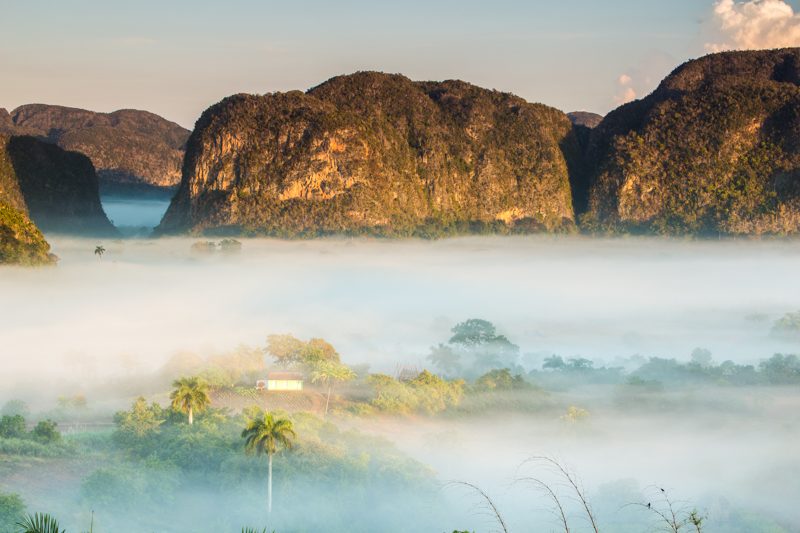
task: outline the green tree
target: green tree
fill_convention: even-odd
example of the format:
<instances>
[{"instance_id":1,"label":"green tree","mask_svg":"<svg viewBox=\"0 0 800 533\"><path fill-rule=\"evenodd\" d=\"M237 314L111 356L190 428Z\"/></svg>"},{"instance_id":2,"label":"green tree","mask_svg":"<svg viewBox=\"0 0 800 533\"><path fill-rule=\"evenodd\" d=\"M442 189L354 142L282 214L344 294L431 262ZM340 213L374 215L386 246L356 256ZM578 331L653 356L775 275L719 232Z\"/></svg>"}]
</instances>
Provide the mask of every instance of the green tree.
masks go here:
<instances>
[{"instance_id":1,"label":"green tree","mask_svg":"<svg viewBox=\"0 0 800 533\"><path fill-rule=\"evenodd\" d=\"M37 441L43 444L48 444L57 442L61 440L61 435L57 428L57 422L48 419L38 422L31 433L32 437Z\"/></svg>"},{"instance_id":2,"label":"green tree","mask_svg":"<svg viewBox=\"0 0 800 533\"><path fill-rule=\"evenodd\" d=\"M543 369L562 370L566 367L566 364L561 356L556 355L552 355L545 359L543 365Z\"/></svg>"},{"instance_id":3,"label":"green tree","mask_svg":"<svg viewBox=\"0 0 800 533\"><path fill-rule=\"evenodd\" d=\"M208 390L208 386L205 381L197 377L189 377L176 380L172 383L174 388L170 396L172 408L177 411L187 413L189 424L193 425L193 416L195 412L201 412L208 408L211 402Z\"/></svg>"},{"instance_id":4,"label":"green tree","mask_svg":"<svg viewBox=\"0 0 800 533\"><path fill-rule=\"evenodd\" d=\"M12 416L5 415L0 418L0 437L5 438L23 438L26 432L25 421L23 416L17 414Z\"/></svg>"},{"instance_id":5,"label":"green tree","mask_svg":"<svg viewBox=\"0 0 800 533\"><path fill-rule=\"evenodd\" d=\"M267 339L266 352L272 356L279 365L288 367L297 365L311 367L322 361L340 362L340 356L333 346L323 339L313 338L306 342L289 335L270 335Z\"/></svg>"},{"instance_id":6,"label":"green tree","mask_svg":"<svg viewBox=\"0 0 800 533\"><path fill-rule=\"evenodd\" d=\"M759 369L770 384L789 384L800 383L800 359L797 355L791 354L774 354L770 359L763 361L759 364Z\"/></svg>"},{"instance_id":7,"label":"green tree","mask_svg":"<svg viewBox=\"0 0 800 533\"><path fill-rule=\"evenodd\" d=\"M9 533L16 530L17 525L25 517L25 506L23 501L20 496L16 494L4 493L0 493L0 532L5 533Z\"/></svg>"},{"instance_id":8,"label":"green tree","mask_svg":"<svg viewBox=\"0 0 800 533\"><path fill-rule=\"evenodd\" d=\"M711 366L713 361L713 357L711 351L707 349L698 347L693 350L690 357L692 363L696 364L702 368L706 368Z\"/></svg>"},{"instance_id":9,"label":"green tree","mask_svg":"<svg viewBox=\"0 0 800 533\"><path fill-rule=\"evenodd\" d=\"M327 386L327 391L324 415L328 414L329 403L334 383L348 381L353 379L357 376L350 368L343 364L334 362L329 360L324 360L317 364L311 375L311 379L313 383L321 383Z\"/></svg>"},{"instance_id":10,"label":"green tree","mask_svg":"<svg viewBox=\"0 0 800 533\"><path fill-rule=\"evenodd\" d=\"M774 322L772 329L772 334L778 336L788 338L795 338L800 337L800 311L787 313L782 317Z\"/></svg>"},{"instance_id":11,"label":"green tree","mask_svg":"<svg viewBox=\"0 0 800 533\"><path fill-rule=\"evenodd\" d=\"M512 375L509 369L496 369L488 372L476 380L475 385L476 390L491 391L516 390L531 388L530 384L526 382L521 374Z\"/></svg>"},{"instance_id":12,"label":"green tree","mask_svg":"<svg viewBox=\"0 0 800 533\"><path fill-rule=\"evenodd\" d=\"M291 449L296 438L296 434L291 421L284 418L275 418L273 414L259 410L254 417L250 419L241 436L245 439L245 449L248 454L254 454L258 456L266 454L268 458L268 492L267 499L268 513L272 512L272 464L273 456L281 449Z\"/></svg>"},{"instance_id":13,"label":"green tree","mask_svg":"<svg viewBox=\"0 0 800 533\"><path fill-rule=\"evenodd\" d=\"M462 370L461 355L450 346L441 343L431 348L431 352L427 358L432 364L447 376L457 376Z\"/></svg>"},{"instance_id":14,"label":"green tree","mask_svg":"<svg viewBox=\"0 0 800 533\"><path fill-rule=\"evenodd\" d=\"M139 438L144 437L156 431L165 420L163 410L160 405L154 402L148 405L144 397L140 397L135 400L130 411L124 411L116 413L114 418L119 436L128 435L132 435Z\"/></svg>"},{"instance_id":15,"label":"green tree","mask_svg":"<svg viewBox=\"0 0 800 533\"><path fill-rule=\"evenodd\" d=\"M493 368L511 367L515 365L519 354L519 347L511 342L503 335L498 335L495 327L491 322L481 319L469 319L454 326L451 331L453 334L448 343L453 349L470 358L472 362L472 375L477 375Z\"/></svg>"}]
</instances>

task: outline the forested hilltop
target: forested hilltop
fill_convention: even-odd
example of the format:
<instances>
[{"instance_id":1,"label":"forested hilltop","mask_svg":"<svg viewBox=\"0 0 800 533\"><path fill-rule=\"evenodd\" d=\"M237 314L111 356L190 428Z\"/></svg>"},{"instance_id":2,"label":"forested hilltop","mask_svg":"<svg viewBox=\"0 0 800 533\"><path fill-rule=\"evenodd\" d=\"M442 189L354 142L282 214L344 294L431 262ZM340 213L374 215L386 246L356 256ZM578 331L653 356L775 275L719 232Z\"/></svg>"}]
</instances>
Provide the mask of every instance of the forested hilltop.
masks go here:
<instances>
[{"instance_id":1,"label":"forested hilltop","mask_svg":"<svg viewBox=\"0 0 800 533\"><path fill-rule=\"evenodd\" d=\"M794 234L800 230L800 48L767 51L729 52L711 55L682 65L663 81L655 92L642 100L630 103L612 112L593 130L588 151L588 166L593 172L589 182L588 211L582 221L585 229L663 234L728 235Z\"/></svg>"},{"instance_id":2,"label":"forested hilltop","mask_svg":"<svg viewBox=\"0 0 800 533\"><path fill-rule=\"evenodd\" d=\"M414 82L402 76L369 72L337 77L306 92L232 96L209 108L198 121L187 147L181 186L159 229L164 233L228 232L258 235L309 236L333 233L431 237L462 233L556 232L575 229L576 213L579 227L588 232L714 235L721 234L795 234L800 228L800 184L800 49L718 53L681 65L649 97L620 107L603 119L586 113L566 113L510 95L476 87L460 81Z\"/></svg>"},{"instance_id":3,"label":"forested hilltop","mask_svg":"<svg viewBox=\"0 0 800 533\"><path fill-rule=\"evenodd\" d=\"M181 185L160 227L163 233L227 230L232 232L286 236L310 236L331 233L434 236L456 233L495 231L564 231L575 227L568 173L570 160L580 155L570 120L560 110L528 102L516 96L480 88L460 81L414 82L403 76L363 72L332 79L306 92L232 96L209 108L200 118L188 142Z\"/></svg>"}]
</instances>

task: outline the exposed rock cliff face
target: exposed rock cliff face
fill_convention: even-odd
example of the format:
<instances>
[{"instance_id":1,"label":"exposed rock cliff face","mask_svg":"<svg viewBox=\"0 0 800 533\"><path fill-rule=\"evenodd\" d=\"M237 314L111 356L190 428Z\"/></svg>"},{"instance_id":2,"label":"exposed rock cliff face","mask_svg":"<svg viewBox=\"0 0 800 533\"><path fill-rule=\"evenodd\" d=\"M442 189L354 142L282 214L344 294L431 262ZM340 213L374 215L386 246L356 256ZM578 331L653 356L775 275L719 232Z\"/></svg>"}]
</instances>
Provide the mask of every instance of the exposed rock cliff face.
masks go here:
<instances>
[{"instance_id":1,"label":"exposed rock cliff face","mask_svg":"<svg viewBox=\"0 0 800 533\"><path fill-rule=\"evenodd\" d=\"M8 136L0 135L0 264L16 264L29 265L48 264L54 262L55 258L49 252L50 247L39 230L28 218L26 205L18 185L17 178L7 151Z\"/></svg>"},{"instance_id":2,"label":"exposed rock cliff face","mask_svg":"<svg viewBox=\"0 0 800 533\"><path fill-rule=\"evenodd\" d=\"M562 230L574 227L567 160L579 150L568 118L560 111L507 94L483 89L462 82L416 83L402 76L365 72L333 79L305 93L232 96L209 108L200 118L188 142L181 185L159 229L164 232L232 231L293 236L332 233L364 233L388 235L435 235L449 232Z\"/></svg>"},{"instance_id":3,"label":"exposed rock cliff face","mask_svg":"<svg viewBox=\"0 0 800 533\"><path fill-rule=\"evenodd\" d=\"M100 202L97 176L90 160L82 154L63 150L57 146L26 136L10 138L6 144L6 151L29 214L38 227L47 232L82 234L102 236L116 236L117 231L105 215Z\"/></svg>"},{"instance_id":4,"label":"exposed rock cliff face","mask_svg":"<svg viewBox=\"0 0 800 533\"><path fill-rule=\"evenodd\" d=\"M150 112L131 110L122 110L111 113L101 113L66 107L38 104L20 106L9 114L11 124L0 115L0 131L16 135L32 135L57 144L67 150L80 152L88 156L96 168L103 187L111 189L140 186L173 187L180 181L180 170L185 144L189 131Z\"/></svg>"},{"instance_id":5,"label":"exposed rock cliff face","mask_svg":"<svg viewBox=\"0 0 800 533\"><path fill-rule=\"evenodd\" d=\"M656 91L645 99L628 104L610 113L592 133L588 159L594 167L588 210L583 220L588 229L665 233L716 234L779 234L800 232L800 48L768 51L729 52L709 56L684 64L663 81Z\"/></svg>"}]
</instances>

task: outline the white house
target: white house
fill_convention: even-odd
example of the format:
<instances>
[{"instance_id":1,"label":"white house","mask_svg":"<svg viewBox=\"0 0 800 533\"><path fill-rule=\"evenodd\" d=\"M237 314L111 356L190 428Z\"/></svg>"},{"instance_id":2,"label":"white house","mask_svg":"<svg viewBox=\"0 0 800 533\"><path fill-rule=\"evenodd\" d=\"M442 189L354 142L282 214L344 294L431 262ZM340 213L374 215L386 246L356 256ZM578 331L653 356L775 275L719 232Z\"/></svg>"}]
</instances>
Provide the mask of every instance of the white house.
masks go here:
<instances>
[{"instance_id":1,"label":"white house","mask_svg":"<svg viewBox=\"0 0 800 533\"><path fill-rule=\"evenodd\" d=\"M269 372L266 379L258 380L255 387L259 390L276 391L303 391L303 375L298 372L275 371Z\"/></svg>"}]
</instances>

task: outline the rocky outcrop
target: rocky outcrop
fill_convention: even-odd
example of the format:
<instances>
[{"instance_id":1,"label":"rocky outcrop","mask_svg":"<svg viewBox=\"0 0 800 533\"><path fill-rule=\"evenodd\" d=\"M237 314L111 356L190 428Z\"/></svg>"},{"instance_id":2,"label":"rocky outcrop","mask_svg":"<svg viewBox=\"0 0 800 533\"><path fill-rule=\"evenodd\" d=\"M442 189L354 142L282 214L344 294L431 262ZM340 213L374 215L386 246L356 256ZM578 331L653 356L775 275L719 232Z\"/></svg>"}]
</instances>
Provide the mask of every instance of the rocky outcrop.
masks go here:
<instances>
[{"instance_id":1,"label":"rocky outcrop","mask_svg":"<svg viewBox=\"0 0 800 533\"><path fill-rule=\"evenodd\" d=\"M16 135L32 135L56 144L66 150L79 152L89 157L97 170L102 188L111 190L145 188L151 187L168 188L176 186L180 179L180 171L184 148L189 131L150 112L131 110L122 110L111 113L100 113L67 107L39 104L20 106L10 113L11 126L0 116L0 131Z\"/></svg>"},{"instance_id":2,"label":"rocky outcrop","mask_svg":"<svg viewBox=\"0 0 800 533\"><path fill-rule=\"evenodd\" d=\"M585 127L589 129L593 129L601 123L603 119L603 116L595 113L583 111L568 112L567 115L573 125Z\"/></svg>"},{"instance_id":3,"label":"rocky outcrop","mask_svg":"<svg viewBox=\"0 0 800 533\"><path fill-rule=\"evenodd\" d=\"M65 151L55 145L43 142L33 137L9 137L5 143L5 152L24 203L16 202L15 207L20 208L24 205L31 218L39 228L46 232L103 236L114 236L118 233L106 216L100 203L97 176L90 160L82 154Z\"/></svg>"},{"instance_id":4,"label":"rocky outcrop","mask_svg":"<svg viewBox=\"0 0 800 533\"><path fill-rule=\"evenodd\" d=\"M510 95L480 88L458 81L416 83L402 76L367 72L334 78L306 92L230 96L202 113L188 142L181 185L158 231L163 232L230 232L292 236L334 233L430 236L481 231L561 231L575 227L567 163L579 152L569 119L560 111Z\"/></svg>"},{"instance_id":5,"label":"rocky outcrop","mask_svg":"<svg viewBox=\"0 0 800 533\"><path fill-rule=\"evenodd\" d=\"M27 213L27 208L12 165L6 149L8 137L0 135L0 264L10 264L31 265L50 264L56 260L49 252L50 247L39 230L30 220Z\"/></svg>"},{"instance_id":6,"label":"rocky outcrop","mask_svg":"<svg viewBox=\"0 0 800 533\"><path fill-rule=\"evenodd\" d=\"M611 112L592 132L588 150L588 159L591 169L589 202L582 220L587 230L626 231L666 234L786 234L800 232L800 48L767 51L728 52L708 56L682 65L663 81L653 94Z\"/></svg>"}]
</instances>

